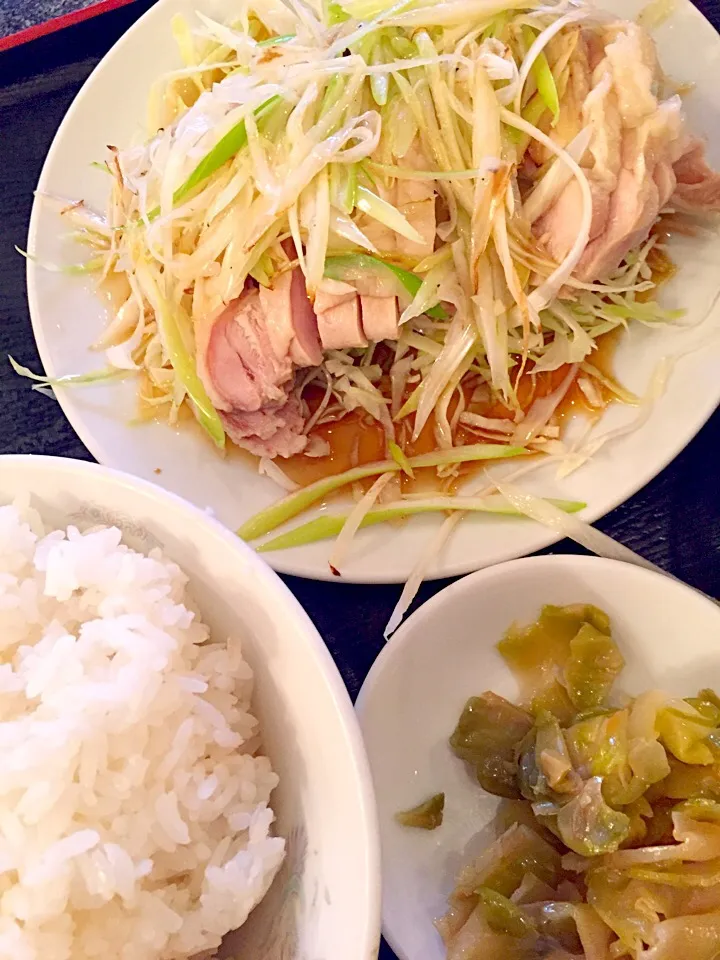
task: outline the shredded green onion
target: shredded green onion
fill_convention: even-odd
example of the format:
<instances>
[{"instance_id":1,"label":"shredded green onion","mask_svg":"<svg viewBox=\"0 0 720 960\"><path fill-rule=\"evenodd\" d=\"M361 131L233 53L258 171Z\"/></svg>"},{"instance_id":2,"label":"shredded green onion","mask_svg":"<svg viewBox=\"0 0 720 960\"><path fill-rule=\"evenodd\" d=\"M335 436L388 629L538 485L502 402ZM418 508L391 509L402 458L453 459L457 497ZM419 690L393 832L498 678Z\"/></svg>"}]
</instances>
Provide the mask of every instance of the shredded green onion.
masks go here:
<instances>
[{"instance_id":1,"label":"shredded green onion","mask_svg":"<svg viewBox=\"0 0 720 960\"><path fill-rule=\"evenodd\" d=\"M388 445L389 452L402 471L410 478L414 478L414 471L407 456L400 446L394 441L390 441Z\"/></svg>"},{"instance_id":2,"label":"shredded green onion","mask_svg":"<svg viewBox=\"0 0 720 960\"><path fill-rule=\"evenodd\" d=\"M343 209L346 214L351 214L355 208L357 203L358 177L358 171L357 164L351 164L347 171L347 181L343 201Z\"/></svg>"},{"instance_id":3,"label":"shredded green onion","mask_svg":"<svg viewBox=\"0 0 720 960\"><path fill-rule=\"evenodd\" d=\"M429 498L425 500L408 500L374 508L367 512L360 523L360 528L421 514L459 511L521 517L524 513L497 494L482 498L474 498L458 496ZM323 515L274 538L256 548L258 552L269 552L301 546L338 536L349 514L344 513ZM578 501L550 499L546 501L565 513L575 513L585 508L586 504Z\"/></svg>"},{"instance_id":4,"label":"shredded green onion","mask_svg":"<svg viewBox=\"0 0 720 960\"><path fill-rule=\"evenodd\" d=\"M257 43L257 46L261 48L271 47L279 44L283 44L296 39L296 34L287 34L271 37Z\"/></svg>"},{"instance_id":5,"label":"shredded green onion","mask_svg":"<svg viewBox=\"0 0 720 960\"><path fill-rule=\"evenodd\" d=\"M15 373L25 378L35 381L37 385L34 389L49 387L63 387L87 385L125 378L133 372L126 369L108 368L84 374L74 374L53 378L33 373L30 369L17 363L13 357L8 355L9 362Z\"/></svg>"},{"instance_id":6,"label":"shredded green onion","mask_svg":"<svg viewBox=\"0 0 720 960\"><path fill-rule=\"evenodd\" d=\"M199 423L219 449L225 449L225 431L219 416L212 404L197 371L194 357L187 351L180 328L181 306L170 304L165 298L148 270L141 271L147 295L152 299L164 343L173 369L186 391L195 411Z\"/></svg>"},{"instance_id":7,"label":"shredded green onion","mask_svg":"<svg viewBox=\"0 0 720 960\"><path fill-rule=\"evenodd\" d=\"M56 265L42 260L36 256L27 252L16 245L15 251L27 260L35 263L42 268L51 272L74 276L84 275L101 272L106 264L106 257L97 257L80 264L60 265Z\"/></svg>"},{"instance_id":8,"label":"shredded green onion","mask_svg":"<svg viewBox=\"0 0 720 960\"><path fill-rule=\"evenodd\" d=\"M400 282L410 296L414 297L422 285L422 278L411 272L381 259L367 254L349 254L327 258L325 262L325 277L341 281L352 282L352 278L360 278L363 274L370 275L379 268L390 271ZM437 305L427 310L426 314L430 317L437 319L447 319L447 314L441 306Z\"/></svg>"},{"instance_id":9,"label":"shredded green onion","mask_svg":"<svg viewBox=\"0 0 720 960\"><path fill-rule=\"evenodd\" d=\"M248 145L248 139L246 121L242 119L228 131L198 164L184 183L173 192L173 206L177 206L198 186L210 177ZM283 99L279 95L275 95L259 106L254 112L255 118L259 121L270 116L273 110ZM160 215L160 207L156 207L148 213L148 218L151 222Z\"/></svg>"},{"instance_id":10,"label":"shredded green onion","mask_svg":"<svg viewBox=\"0 0 720 960\"><path fill-rule=\"evenodd\" d=\"M359 466L344 472L321 479L291 494L252 517L237 532L239 537L247 541L256 539L296 516L338 489L379 474L400 471L402 466L394 460L385 460ZM438 451L409 458L408 463L411 469L517 457L529 453L525 448L491 444L474 444Z\"/></svg>"},{"instance_id":11,"label":"shredded green onion","mask_svg":"<svg viewBox=\"0 0 720 960\"><path fill-rule=\"evenodd\" d=\"M557 87L545 53L541 51L535 59L532 65L531 72L537 85L537 91L542 101L553 115L554 121L558 119L560 107ZM536 38L536 35L530 27L526 25L523 29L523 35L528 50Z\"/></svg>"}]
</instances>

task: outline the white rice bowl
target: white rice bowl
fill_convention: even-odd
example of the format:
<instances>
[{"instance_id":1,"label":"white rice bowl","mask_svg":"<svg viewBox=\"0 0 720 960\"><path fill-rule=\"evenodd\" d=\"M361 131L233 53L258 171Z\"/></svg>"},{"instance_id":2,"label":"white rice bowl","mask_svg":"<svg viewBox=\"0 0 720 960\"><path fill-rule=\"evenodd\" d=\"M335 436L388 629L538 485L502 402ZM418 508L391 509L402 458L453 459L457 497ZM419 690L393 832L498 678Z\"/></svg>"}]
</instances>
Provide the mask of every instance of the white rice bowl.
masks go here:
<instances>
[{"instance_id":1,"label":"white rice bowl","mask_svg":"<svg viewBox=\"0 0 720 960\"><path fill-rule=\"evenodd\" d=\"M253 676L237 639L211 636L188 596L186 575L156 549L145 555L123 544L117 527L47 532L37 512L19 503L0 507L0 957L20 960L80 960L87 959L174 960L217 949L225 933L240 926L266 892L284 857L284 840L272 835L271 793L279 781L259 749L259 725L250 712Z\"/></svg>"}]
</instances>

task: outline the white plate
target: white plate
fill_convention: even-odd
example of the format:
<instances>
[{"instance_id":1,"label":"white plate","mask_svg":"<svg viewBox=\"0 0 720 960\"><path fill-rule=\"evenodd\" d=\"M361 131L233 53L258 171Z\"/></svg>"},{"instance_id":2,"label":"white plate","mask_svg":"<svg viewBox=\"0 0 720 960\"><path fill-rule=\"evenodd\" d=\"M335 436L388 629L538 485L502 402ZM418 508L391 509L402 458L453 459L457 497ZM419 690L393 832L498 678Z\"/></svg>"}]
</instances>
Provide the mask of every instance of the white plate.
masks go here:
<instances>
[{"instance_id":1,"label":"white plate","mask_svg":"<svg viewBox=\"0 0 720 960\"><path fill-rule=\"evenodd\" d=\"M242 459L221 460L197 430L173 431L163 424L133 426L135 385L129 381L58 391L58 399L75 430L97 460L161 484L202 507L211 506L218 518L233 528L278 497L278 488ZM56 137L40 179L39 190L85 200L100 209L104 208L108 178L89 164L105 156L106 144L127 144L144 122L147 91L164 70L179 64L170 31L170 17L178 11L191 16L196 9L225 18L231 6L224 0L161 0L122 39L93 73L68 113ZM587 518L595 520L635 493L677 455L712 413L720 399L720 345L715 341L677 363L667 389L641 430L603 449L593 461L560 484L549 466L527 481L529 490L588 502ZM88 350L108 319L89 282L43 271L30 262L28 270L29 300L35 335L46 372L51 376L90 371L104 365L101 356ZM680 0L676 14L657 34L664 68L675 78L697 84L686 103L691 129L710 136L710 159L720 166L720 125L717 121L717 79L720 69L720 38L688 0ZM558 539L550 532L525 520L478 518L463 521L430 575L452 576L540 549ZM418 554L440 521L437 517L416 518L402 529L377 527L360 533L352 559L343 571L346 579L364 582L397 582L406 578ZM685 244L676 257L683 262L679 277L668 286L664 300L669 305L686 307L692 320L701 320L713 304L718 284L716 266L720 259L720 237ZM615 361L619 380L642 395L660 358L708 338L706 332L637 329L622 342ZM42 259L57 263L78 261L83 254L62 238L59 216L42 202L35 202L28 247ZM316 578L330 578L327 542L266 556L278 571ZM603 430L629 422L636 414L617 406L602 419ZM614 0L608 4L628 17L635 14L645 0ZM702 330L717 327L720 310L713 309Z\"/></svg>"},{"instance_id":2,"label":"white plate","mask_svg":"<svg viewBox=\"0 0 720 960\"><path fill-rule=\"evenodd\" d=\"M627 664L617 686L632 695L656 687L684 697L718 681L720 662L720 609L710 600L677 581L648 570L600 558L551 556L512 561L462 579L428 601L399 629L371 669L356 704L371 765L379 813L383 869L383 933L401 960L445 960L445 950L431 922L445 912L447 898L460 867L478 855L494 837L492 822L498 801L482 790L451 751L447 741L468 698L490 689L513 700L518 687L494 646L513 621L533 622L543 604L594 603L610 615L613 631ZM431 833L402 827L394 821L394 814L443 791L447 794L442 826Z\"/></svg>"}]
</instances>

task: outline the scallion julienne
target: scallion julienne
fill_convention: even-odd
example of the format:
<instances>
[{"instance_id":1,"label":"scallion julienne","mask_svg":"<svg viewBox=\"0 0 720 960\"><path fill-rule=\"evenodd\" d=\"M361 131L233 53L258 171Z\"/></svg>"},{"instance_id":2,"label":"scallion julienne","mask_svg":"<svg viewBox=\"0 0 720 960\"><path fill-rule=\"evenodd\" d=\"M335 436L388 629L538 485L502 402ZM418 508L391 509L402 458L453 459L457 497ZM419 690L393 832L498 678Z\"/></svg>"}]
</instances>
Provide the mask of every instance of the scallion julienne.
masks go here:
<instances>
[{"instance_id":1,"label":"scallion julienne","mask_svg":"<svg viewBox=\"0 0 720 960\"><path fill-rule=\"evenodd\" d=\"M328 257L325 262L325 276L331 279L349 282L378 275L378 271L384 272L389 270L400 283L406 292L412 297L416 295L422 284L422 278L411 272L381 259L368 254L347 254L339 256ZM439 304L425 311L429 317L442 320L447 319L447 313Z\"/></svg>"},{"instance_id":2,"label":"scallion julienne","mask_svg":"<svg viewBox=\"0 0 720 960\"><path fill-rule=\"evenodd\" d=\"M219 415L213 406L197 371L194 357L186 349L180 327L181 308L167 301L151 273L146 267L140 264L136 274L146 296L153 306L165 349L175 374L184 388L191 403L199 423L219 449L225 449L225 431Z\"/></svg>"},{"instance_id":3,"label":"scallion julienne","mask_svg":"<svg viewBox=\"0 0 720 960\"><path fill-rule=\"evenodd\" d=\"M540 52L533 62L531 72L536 83L539 96L545 105L552 113L554 121L558 119L560 107L557 88L554 77L546 56L544 52ZM522 32L528 50L537 37L529 26L525 25Z\"/></svg>"},{"instance_id":4,"label":"scallion julienne","mask_svg":"<svg viewBox=\"0 0 720 960\"><path fill-rule=\"evenodd\" d=\"M295 34L287 34L285 35L280 35L271 37L256 43L259 48L265 48L286 43L297 38Z\"/></svg>"},{"instance_id":5,"label":"scallion julienne","mask_svg":"<svg viewBox=\"0 0 720 960\"><path fill-rule=\"evenodd\" d=\"M414 472L409 459L400 446L394 441L389 441L388 448L392 457L400 467L403 473L412 479L414 478Z\"/></svg>"},{"instance_id":6,"label":"scallion julienne","mask_svg":"<svg viewBox=\"0 0 720 960\"><path fill-rule=\"evenodd\" d=\"M56 377L50 377L33 373L30 369L18 363L12 356L8 355L8 360L15 373L36 383L35 389L47 387L51 388L89 385L96 384L111 380L118 380L128 376L133 372L126 369L107 368L82 374L73 374Z\"/></svg>"},{"instance_id":7,"label":"scallion julienne","mask_svg":"<svg viewBox=\"0 0 720 960\"><path fill-rule=\"evenodd\" d=\"M238 536L247 541L253 540L266 534L304 511L333 492L361 480L387 472L398 472L404 468L395 460L383 460L352 468L344 472L321 479L291 494L252 517L237 532ZM491 444L474 444L443 450L408 458L408 464L411 469L516 457L528 454L526 448Z\"/></svg>"},{"instance_id":8,"label":"scallion julienne","mask_svg":"<svg viewBox=\"0 0 720 960\"><path fill-rule=\"evenodd\" d=\"M173 206L177 206L198 186L210 177L248 145L246 122L243 118L228 131L198 164L181 186L176 189L173 195ZM267 100L254 110L254 116L258 122L270 116L274 108L283 98L279 95L275 95ZM148 220L152 221L161 214L159 205L148 213Z\"/></svg>"},{"instance_id":9,"label":"scallion julienne","mask_svg":"<svg viewBox=\"0 0 720 960\"><path fill-rule=\"evenodd\" d=\"M426 500L414 500L400 501L369 510L359 524L360 528L421 514L458 511L520 517L524 516L523 511L512 505L503 496L491 495L481 498L456 496L448 497L430 497ZM339 534L347 518L347 513L323 515L305 523L256 547L258 552L270 552L297 547L332 538ZM563 513L575 513L585 508L586 504L578 501L552 499L544 501Z\"/></svg>"},{"instance_id":10,"label":"scallion julienne","mask_svg":"<svg viewBox=\"0 0 720 960\"><path fill-rule=\"evenodd\" d=\"M96 257L82 263L64 265L51 263L40 259L36 256L15 245L15 251L27 260L37 264L41 268L51 272L63 274L70 276L79 276L101 272L105 266L106 262L106 257Z\"/></svg>"}]
</instances>

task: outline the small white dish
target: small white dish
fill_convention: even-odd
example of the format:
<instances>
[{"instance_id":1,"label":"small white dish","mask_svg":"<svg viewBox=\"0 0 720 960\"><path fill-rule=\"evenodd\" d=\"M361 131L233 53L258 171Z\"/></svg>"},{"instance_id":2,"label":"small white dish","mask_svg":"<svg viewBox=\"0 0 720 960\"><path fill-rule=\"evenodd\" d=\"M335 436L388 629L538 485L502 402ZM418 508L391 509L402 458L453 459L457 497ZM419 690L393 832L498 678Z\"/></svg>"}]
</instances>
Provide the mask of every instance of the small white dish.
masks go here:
<instances>
[{"instance_id":1,"label":"small white dish","mask_svg":"<svg viewBox=\"0 0 720 960\"><path fill-rule=\"evenodd\" d=\"M522 483L535 494L587 502L583 517L593 522L638 491L685 447L720 402L720 336L720 306L717 301L720 235L700 239L676 238L671 251L679 271L661 293L667 308L686 308L688 320L702 325L697 330L635 327L619 342L614 365L619 380L640 397L657 390L656 370L668 358L680 357L669 372L668 384L639 428L617 437L571 476L559 481L555 464L549 463ZM67 240L57 211L38 196L44 192L84 201L99 210L105 209L109 178L90 164L105 158L107 144L128 145L142 131L150 86L167 70L182 65L170 27L175 13L193 20L197 11L225 21L232 6L225 0L158 0L98 65L69 110L54 140L40 179L29 231L28 250L44 262L58 264L81 262L87 252ZM79 436L97 461L157 483L201 507L211 507L220 521L233 529L283 495L279 487L244 457L221 458L198 429L173 429L162 423L134 425L137 385L133 378L57 390L58 401ZM91 372L104 365L102 355L89 349L109 322L108 313L89 280L47 271L31 260L28 264L28 290L33 329L45 371L50 377ZM720 70L720 37L689 0L678 0L670 17L655 33L662 64L669 76L694 88L685 100L689 129L708 138L708 160L720 165L717 80ZM536 551L559 539L552 531L529 520L488 516L465 518L427 573L432 577L454 576ZM344 580L361 582L403 582L444 518L426 515L395 529L383 524L360 532L343 572ZM320 579L333 579L327 560L331 546L325 541L265 555L279 572ZM598 433L627 430L636 420L639 410L615 404L597 424ZM647 0L599 0L598 5L628 19L637 16Z\"/></svg>"},{"instance_id":2,"label":"small white dish","mask_svg":"<svg viewBox=\"0 0 720 960\"><path fill-rule=\"evenodd\" d=\"M159 546L190 578L189 590L215 636L238 636L255 674L254 705L260 720L264 747L281 781L271 800L277 816L276 831L287 840L287 858L266 897L238 932L227 937L221 956L249 960L375 960L379 946L380 876L376 814L367 760L349 696L322 638L290 591L253 551L206 513L151 484L97 465L70 460L28 456L0 456L0 506L26 495L48 524L56 527L114 525L122 530L126 544L145 552Z\"/></svg>"},{"instance_id":3,"label":"small white dish","mask_svg":"<svg viewBox=\"0 0 720 960\"><path fill-rule=\"evenodd\" d=\"M709 599L681 583L654 572L615 561L591 557L549 556L510 561L459 580L427 602L397 631L371 669L356 705L366 743L378 802L383 866L383 932L400 960L445 960L445 950L432 922L446 911L446 901L460 867L478 855L492 840L497 799L484 792L449 748L448 741L467 699L490 689L513 700L518 687L494 646L513 621L532 623L543 604L594 603L610 615L614 636L627 663L618 687L632 694L655 686L685 697L720 680L720 609ZM398 825L393 816L444 790L446 795L444 823L431 833Z\"/></svg>"}]
</instances>

